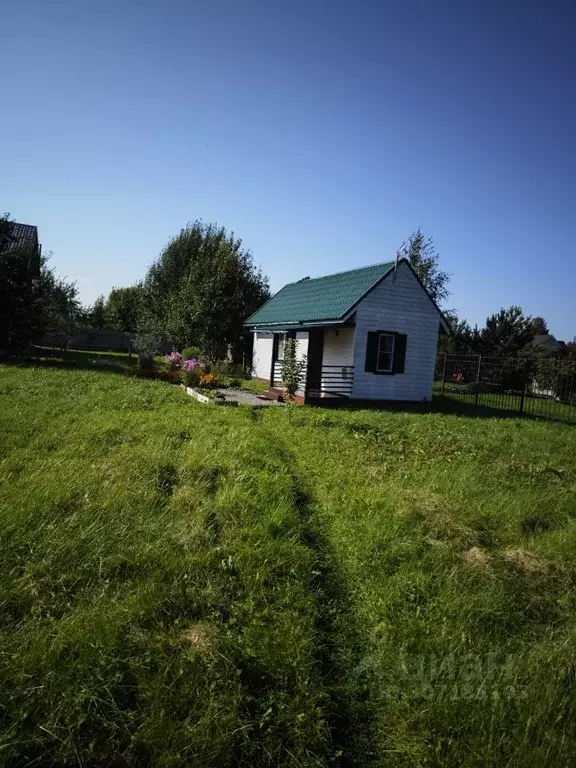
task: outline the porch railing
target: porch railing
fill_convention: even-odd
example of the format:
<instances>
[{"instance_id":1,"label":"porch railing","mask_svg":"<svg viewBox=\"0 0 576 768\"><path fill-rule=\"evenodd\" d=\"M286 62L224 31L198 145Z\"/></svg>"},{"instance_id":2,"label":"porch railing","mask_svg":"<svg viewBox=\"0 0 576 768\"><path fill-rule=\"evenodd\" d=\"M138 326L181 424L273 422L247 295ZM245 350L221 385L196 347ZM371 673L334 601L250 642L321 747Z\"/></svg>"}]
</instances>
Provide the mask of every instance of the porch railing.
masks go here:
<instances>
[{"instance_id":1,"label":"porch railing","mask_svg":"<svg viewBox=\"0 0 576 768\"><path fill-rule=\"evenodd\" d=\"M354 380L354 366L332 365L322 365L320 386L320 390L309 388L309 396L351 398Z\"/></svg>"},{"instance_id":2,"label":"porch railing","mask_svg":"<svg viewBox=\"0 0 576 768\"><path fill-rule=\"evenodd\" d=\"M275 361L273 373L274 385L278 386L282 384L282 361Z\"/></svg>"}]
</instances>

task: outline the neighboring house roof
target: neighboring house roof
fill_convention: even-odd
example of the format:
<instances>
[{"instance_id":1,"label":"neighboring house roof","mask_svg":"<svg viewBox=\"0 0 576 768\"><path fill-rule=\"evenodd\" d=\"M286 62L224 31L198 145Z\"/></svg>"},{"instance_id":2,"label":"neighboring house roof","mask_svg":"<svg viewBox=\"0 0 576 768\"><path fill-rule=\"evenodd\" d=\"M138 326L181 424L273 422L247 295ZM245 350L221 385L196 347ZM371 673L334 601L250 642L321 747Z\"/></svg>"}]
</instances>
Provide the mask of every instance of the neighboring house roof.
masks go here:
<instances>
[{"instance_id":1,"label":"neighboring house roof","mask_svg":"<svg viewBox=\"0 0 576 768\"><path fill-rule=\"evenodd\" d=\"M560 349L563 345L551 334L536 334L530 343L530 346L535 347L549 351L554 352Z\"/></svg>"},{"instance_id":2,"label":"neighboring house roof","mask_svg":"<svg viewBox=\"0 0 576 768\"><path fill-rule=\"evenodd\" d=\"M353 309L358 302L389 272L394 268L395 262L388 262L313 279L305 278L297 282L286 285L248 319L244 325L252 326L308 323L343 320Z\"/></svg>"},{"instance_id":3,"label":"neighboring house roof","mask_svg":"<svg viewBox=\"0 0 576 768\"><path fill-rule=\"evenodd\" d=\"M253 328L265 328L273 326L277 330L287 329L309 324L341 323L347 319L362 299L388 275L393 274L396 262L392 261L313 279L305 278L297 282L286 285L246 321L245 326ZM406 263L438 311L445 330L449 333L449 325L413 271L407 259L401 259L399 263Z\"/></svg>"},{"instance_id":4,"label":"neighboring house roof","mask_svg":"<svg viewBox=\"0 0 576 768\"><path fill-rule=\"evenodd\" d=\"M8 234L8 244L4 247L8 250L24 246L31 246L38 247L38 231L36 226L23 224L16 222L11 222Z\"/></svg>"}]
</instances>

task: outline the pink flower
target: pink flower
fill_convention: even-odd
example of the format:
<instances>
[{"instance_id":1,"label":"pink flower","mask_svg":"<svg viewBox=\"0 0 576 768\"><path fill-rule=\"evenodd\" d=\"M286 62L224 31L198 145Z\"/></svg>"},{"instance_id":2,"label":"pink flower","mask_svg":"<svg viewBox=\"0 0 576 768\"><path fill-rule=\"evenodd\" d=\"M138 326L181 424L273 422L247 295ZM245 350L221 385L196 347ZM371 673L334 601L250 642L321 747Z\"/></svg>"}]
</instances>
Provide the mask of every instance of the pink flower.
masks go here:
<instances>
[{"instance_id":1,"label":"pink flower","mask_svg":"<svg viewBox=\"0 0 576 768\"><path fill-rule=\"evenodd\" d=\"M196 369L200 365L197 359L190 359L184 362L184 369L187 371L192 371Z\"/></svg>"}]
</instances>

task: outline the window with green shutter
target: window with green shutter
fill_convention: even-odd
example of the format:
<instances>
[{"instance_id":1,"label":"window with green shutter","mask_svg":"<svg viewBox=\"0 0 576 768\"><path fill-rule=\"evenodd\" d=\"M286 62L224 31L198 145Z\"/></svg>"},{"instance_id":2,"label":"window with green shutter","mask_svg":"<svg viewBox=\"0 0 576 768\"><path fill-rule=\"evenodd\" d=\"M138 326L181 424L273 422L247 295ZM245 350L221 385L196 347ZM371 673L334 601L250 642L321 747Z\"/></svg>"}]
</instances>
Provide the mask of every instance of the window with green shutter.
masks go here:
<instances>
[{"instance_id":1,"label":"window with green shutter","mask_svg":"<svg viewBox=\"0 0 576 768\"><path fill-rule=\"evenodd\" d=\"M367 335L367 341L365 371L381 375L388 375L403 374L405 370L405 363L407 340L407 335L395 332L379 330L381 331L369 331Z\"/></svg>"}]
</instances>

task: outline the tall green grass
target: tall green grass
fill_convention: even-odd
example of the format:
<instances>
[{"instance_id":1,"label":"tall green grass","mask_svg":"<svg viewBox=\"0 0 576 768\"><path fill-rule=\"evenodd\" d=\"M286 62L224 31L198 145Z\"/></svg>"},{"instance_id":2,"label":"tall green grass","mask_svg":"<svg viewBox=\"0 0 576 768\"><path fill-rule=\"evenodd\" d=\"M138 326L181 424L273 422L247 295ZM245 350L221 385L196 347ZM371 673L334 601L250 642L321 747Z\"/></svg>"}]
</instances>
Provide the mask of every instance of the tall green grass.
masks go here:
<instances>
[{"instance_id":1,"label":"tall green grass","mask_svg":"<svg viewBox=\"0 0 576 768\"><path fill-rule=\"evenodd\" d=\"M360 661L349 674L368 690L374 761L379 765L570 765L576 758L575 718L576 622L576 475L573 428L515 420L478 420L437 415L363 412L330 413L301 411L290 425L283 425L278 413L266 413L267 421L292 447L292 453L314 490L315 513L323 526L351 599L362 652Z\"/></svg>"},{"instance_id":2,"label":"tall green grass","mask_svg":"<svg viewBox=\"0 0 576 768\"><path fill-rule=\"evenodd\" d=\"M74 368L0 366L0 761L7 765L109 765L128 766L571 765L576 757L574 723L576 596L574 432L571 427L510 419L474 419L443 415L309 409L221 409L201 405L169 384L128 377L85 365L82 358Z\"/></svg>"},{"instance_id":3,"label":"tall green grass","mask_svg":"<svg viewBox=\"0 0 576 768\"><path fill-rule=\"evenodd\" d=\"M16 765L53 760L58 764L147 765L324 765L330 758L327 699L317 664L317 600L311 585L314 553L306 544L292 479L280 458L269 454L266 438L255 429L249 410L239 418L198 406L177 387L102 373L0 368L1 452L0 674L0 757Z\"/></svg>"}]
</instances>

